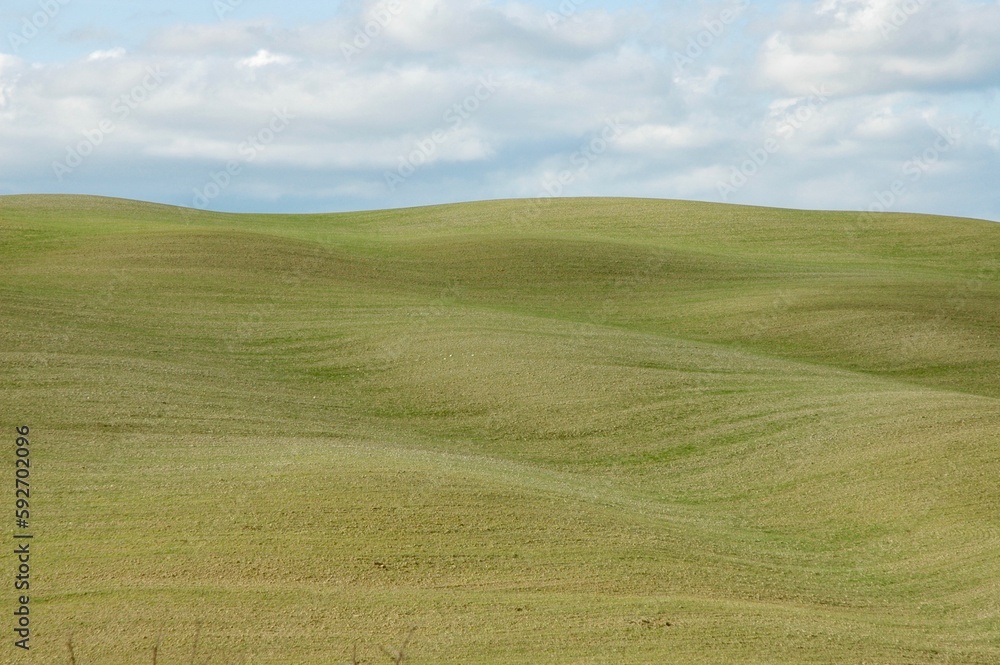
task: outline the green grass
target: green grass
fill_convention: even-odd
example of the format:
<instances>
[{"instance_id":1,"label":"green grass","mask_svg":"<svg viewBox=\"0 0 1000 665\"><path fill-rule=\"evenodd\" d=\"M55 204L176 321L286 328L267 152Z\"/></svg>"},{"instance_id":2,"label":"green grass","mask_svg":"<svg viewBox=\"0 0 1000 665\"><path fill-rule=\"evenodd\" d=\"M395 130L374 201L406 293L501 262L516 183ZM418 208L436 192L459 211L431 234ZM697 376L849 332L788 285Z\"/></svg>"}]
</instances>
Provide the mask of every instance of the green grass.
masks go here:
<instances>
[{"instance_id":1,"label":"green grass","mask_svg":"<svg viewBox=\"0 0 1000 665\"><path fill-rule=\"evenodd\" d=\"M506 201L334 215L227 215L93 197L0 197L0 413L11 459L16 425L32 426L33 662L67 663L70 634L77 664L148 662L160 635L159 663L189 662L198 625L200 663L333 663L380 660L414 628L407 663L997 663L1000 654L1000 226L982 221L899 214L868 216L652 200L566 199L546 203ZM3 645L0 661L19 662L12 646Z\"/></svg>"}]
</instances>

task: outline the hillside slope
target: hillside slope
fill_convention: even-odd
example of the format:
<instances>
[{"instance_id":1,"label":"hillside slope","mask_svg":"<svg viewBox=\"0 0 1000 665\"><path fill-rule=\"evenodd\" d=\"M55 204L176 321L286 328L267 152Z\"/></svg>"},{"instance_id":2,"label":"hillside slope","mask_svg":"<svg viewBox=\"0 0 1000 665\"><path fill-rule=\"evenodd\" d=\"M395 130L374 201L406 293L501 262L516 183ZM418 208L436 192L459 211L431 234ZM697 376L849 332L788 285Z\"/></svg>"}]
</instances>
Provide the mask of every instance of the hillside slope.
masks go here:
<instances>
[{"instance_id":1,"label":"hillside slope","mask_svg":"<svg viewBox=\"0 0 1000 665\"><path fill-rule=\"evenodd\" d=\"M186 662L195 646L208 662L323 663L348 661L354 644L368 663L415 626L409 653L413 663L1000 663L1000 452L1000 226L982 221L898 214L871 216L634 199L506 201L334 215L227 215L95 197L0 197L0 365L0 407L11 442L15 424L32 426L37 614L34 657L68 663L65 642L72 632L77 663L147 662L159 634L163 662Z\"/></svg>"}]
</instances>

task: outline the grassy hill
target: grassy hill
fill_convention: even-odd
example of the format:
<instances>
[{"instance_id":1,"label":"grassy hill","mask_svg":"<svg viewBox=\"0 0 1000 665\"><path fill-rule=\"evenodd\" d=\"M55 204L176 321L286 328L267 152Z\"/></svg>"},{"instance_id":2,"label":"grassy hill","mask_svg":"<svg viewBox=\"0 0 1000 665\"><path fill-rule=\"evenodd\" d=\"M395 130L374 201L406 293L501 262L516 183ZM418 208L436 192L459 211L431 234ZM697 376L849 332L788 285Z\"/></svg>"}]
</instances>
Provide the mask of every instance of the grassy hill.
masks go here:
<instances>
[{"instance_id":1,"label":"grassy hill","mask_svg":"<svg viewBox=\"0 0 1000 665\"><path fill-rule=\"evenodd\" d=\"M32 426L33 662L69 662L70 633L77 663L148 663L158 638L160 663L342 663L357 655L370 664L414 628L407 663L1000 663L1000 224L898 213L874 216L634 199L499 201L390 211L304 216L215 214L109 198L0 196L0 410L11 466L16 425ZM4 643L0 661L29 663Z\"/></svg>"}]
</instances>

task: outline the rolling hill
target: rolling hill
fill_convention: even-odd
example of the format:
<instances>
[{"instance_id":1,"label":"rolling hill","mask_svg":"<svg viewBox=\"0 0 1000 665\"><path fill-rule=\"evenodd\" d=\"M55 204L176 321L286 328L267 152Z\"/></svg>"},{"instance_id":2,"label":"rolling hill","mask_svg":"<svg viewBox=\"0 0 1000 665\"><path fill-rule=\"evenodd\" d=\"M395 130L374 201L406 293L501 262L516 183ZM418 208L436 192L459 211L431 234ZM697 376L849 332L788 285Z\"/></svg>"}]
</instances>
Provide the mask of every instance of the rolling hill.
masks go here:
<instances>
[{"instance_id":1,"label":"rolling hill","mask_svg":"<svg viewBox=\"0 0 1000 665\"><path fill-rule=\"evenodd\" d=\"M68 639L78 663L147 663L158 640L160 662L321 663L386 660L379 650L411 634L407 663L999 663L1000 641L1000 224L917 215L798 211L663 200L575 199L504 201L327 215L234 215L89 196L0 196L0 408L11 470L16 426L30 425L32 453L32 662L69 662ZM4 644L0 660L30 661Z\"/></svg>"}]
</instances>

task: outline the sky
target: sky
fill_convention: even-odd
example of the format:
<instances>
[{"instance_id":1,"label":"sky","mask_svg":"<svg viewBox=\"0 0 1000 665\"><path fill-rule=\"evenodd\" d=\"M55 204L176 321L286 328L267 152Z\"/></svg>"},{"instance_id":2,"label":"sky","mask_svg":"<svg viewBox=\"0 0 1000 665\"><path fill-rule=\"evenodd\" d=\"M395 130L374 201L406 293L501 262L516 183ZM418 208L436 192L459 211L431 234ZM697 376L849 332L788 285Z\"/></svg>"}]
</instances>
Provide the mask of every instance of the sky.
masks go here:
<instances>
[{"instance_id":1,"label":"sky","mask_svg":"<svg viewBox=\"0 0 1000 665\"><path fill-rule=\"evenodd\" d=\"M99 194L231 212L334 212L490 199L568 196L625 196L685 199L811 209L916 212L1000 219L1000 0L713 0L623 2L608 0L349 0L341 2L246 0L99 1L93 0L6 0L0 8L0 194L61 193Z\"/></svg>"}]
</instances>

